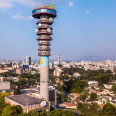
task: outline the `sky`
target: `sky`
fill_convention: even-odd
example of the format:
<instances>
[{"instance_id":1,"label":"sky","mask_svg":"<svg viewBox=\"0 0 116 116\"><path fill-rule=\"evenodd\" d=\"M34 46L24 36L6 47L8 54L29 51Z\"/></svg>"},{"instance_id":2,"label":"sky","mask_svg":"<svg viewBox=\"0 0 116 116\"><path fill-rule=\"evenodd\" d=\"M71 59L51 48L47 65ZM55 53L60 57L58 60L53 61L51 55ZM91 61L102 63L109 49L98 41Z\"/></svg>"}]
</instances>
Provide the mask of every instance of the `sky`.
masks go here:
<instances>
[{"instance_id":1,"label":"sky","mask_svg":"<svg viewBox=\"0 0 116 116\"><path fill-rule=\"evenodd\" d=\"M57 16L54 21L53 28L53 40L51 43L52 55L49 59L56 59L59 54L61 54L63 59L72 60L91 60L116 59L116 0L0 0L0 59L23 59L27 56L31 56L33 60L34 59L38 59L38 42L36 41L37 35L35 34L35 30L37 27L36 20L31 17L32 13L32 10L42 4L48 4L52 3L57 11Z\"/></svg>"}]
</instances>

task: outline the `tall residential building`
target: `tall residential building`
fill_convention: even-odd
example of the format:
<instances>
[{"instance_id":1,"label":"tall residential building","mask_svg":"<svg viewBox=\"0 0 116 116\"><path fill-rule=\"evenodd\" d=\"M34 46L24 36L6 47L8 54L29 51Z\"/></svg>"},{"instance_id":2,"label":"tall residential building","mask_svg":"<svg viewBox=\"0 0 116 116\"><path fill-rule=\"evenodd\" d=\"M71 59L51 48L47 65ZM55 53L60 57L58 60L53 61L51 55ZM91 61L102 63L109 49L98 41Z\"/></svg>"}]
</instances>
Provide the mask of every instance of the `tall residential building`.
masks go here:
<instances>
[{"instance_id":1,"label":"tall residential building","mask_svg":"<svg viewBox=\"0 0 116 116\"><path fill-rule=\"evenodd\" d=\"M40 46L38 50L39 50L39 54L38 54L40 57L40 93L41 97L47 100L48 102L49 100L49 89L48 91L49 83L49 56L51 56L50 50L51 52L50 45L51 45L50 42L52 39L52 28L51 24L52 25L54 21L54 19L56 16L56 11L53 6L54 5L48 5L50 6L45 5L41 5L40 7L33 10L32 12L32 16L37 19L37 22L36 22L38 26L36 30L36 34L38 35L38 39L37 40L39 41L38 45Z\"/></svg>"},{"instance_id":2,"label":"tall residential building","mask_svg":"<svg viewBox=\"0 0 116 116\"><path fill-rule=\"evenodd\" d=\"M61 65L62 59L61 55L59 55L58 58L58 65Z\"/></svg>"},{"instance_id":3,"label":"tall residential building","mask_svg":"<svg viewBox=\"0 0 116 116\"><path fill-rule=\"evenodd\" d=\"M26 57L26 65L31 65L31 57L27 56Z\"/></svg>"}]
</instances>

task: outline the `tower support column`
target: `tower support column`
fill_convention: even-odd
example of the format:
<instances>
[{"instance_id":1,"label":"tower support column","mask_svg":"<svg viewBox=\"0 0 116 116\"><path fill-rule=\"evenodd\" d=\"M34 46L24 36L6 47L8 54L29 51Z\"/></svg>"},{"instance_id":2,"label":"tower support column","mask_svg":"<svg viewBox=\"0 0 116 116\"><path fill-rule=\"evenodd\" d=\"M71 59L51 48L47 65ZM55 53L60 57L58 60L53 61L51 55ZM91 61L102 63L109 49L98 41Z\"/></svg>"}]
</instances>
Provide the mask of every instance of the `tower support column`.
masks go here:
<instances>
[{"instance_id":1,"label":"tower support column","mask_svg":"<svg viewBox=\"0 0 116 116\"><path fill-rule=\"evenodd\" d=\"M49 93L48 89L49 85L49 56L41 56L40 59L40 65L41 63L40 68L40 94L42 98L44 98L49 101Z\"/></svg>"}]
</instances>

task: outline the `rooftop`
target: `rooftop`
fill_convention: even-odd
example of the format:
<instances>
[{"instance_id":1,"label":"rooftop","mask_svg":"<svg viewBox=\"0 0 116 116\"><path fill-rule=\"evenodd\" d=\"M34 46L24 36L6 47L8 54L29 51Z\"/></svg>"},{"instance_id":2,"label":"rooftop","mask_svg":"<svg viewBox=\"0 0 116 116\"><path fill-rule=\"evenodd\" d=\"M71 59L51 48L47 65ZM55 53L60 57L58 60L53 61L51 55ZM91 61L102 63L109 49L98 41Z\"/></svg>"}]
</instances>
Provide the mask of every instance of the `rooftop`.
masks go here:
<instances>
[{"instance_id":1,"label":"rooftop","mask_svg":"<svg viewBox=\"0 0 116 116\"><path fill-rule=\"evenodd\" d=\"M9 96L5 97L20 104L24 106L35 105L36 104L40 104L42 101L42 99L37 98L26 95L16 95L14 96Z\"/></svg>"}]
</instances>

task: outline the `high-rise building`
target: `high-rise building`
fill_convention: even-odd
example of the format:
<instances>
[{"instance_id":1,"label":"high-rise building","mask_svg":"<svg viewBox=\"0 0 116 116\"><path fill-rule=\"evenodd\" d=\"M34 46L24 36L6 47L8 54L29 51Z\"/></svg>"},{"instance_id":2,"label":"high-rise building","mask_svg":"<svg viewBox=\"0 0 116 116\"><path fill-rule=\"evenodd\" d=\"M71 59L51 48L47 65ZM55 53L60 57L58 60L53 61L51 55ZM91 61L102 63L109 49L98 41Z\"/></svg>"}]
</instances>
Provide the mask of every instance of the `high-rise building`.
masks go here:
<instances>
[{"instance_id":1,"label":"high-rise building","mask_svg":"<svg viewBox=\"0 0 116 116\"><path fill-rule=\"evenodd\" d=\"M31 57L27 56L26 57L26 65L31 65Z\"/></svg>"},{"instance_id":2,"label":"high-rise building","mask_svg":"<svg viewBox=\"0 0 116 116\"><path fill-rule=\"evenodd\" d=\"M38 26L36 30L36 34L38 35L38 39L37 40L39 41L38 45L40 46L38 50L39 50L39 54L38 54L40 57L40 93L41 97L49 101L49 89L48 91L49 83L49 56L51 56L50 50L51 52L50 46L50 42L52 39L52 26L51 26L54 21L53 19L56 17L56 11L53 7L53 5L45 6L47 5L41 5L40 7L33 10L32 12L32 16L37 19L39 20L36 22Z\"/></svg>"},{"instance_id":3,"label":"high-rise building","mask_svg":"<svg viewBox=\"0 0 116 116\"><path fill-rule=\"evenodd\" d=\"M61 55L59 55L58 58L58 65L61 65L62 59Z\"/></svg>"}]
</instances>

